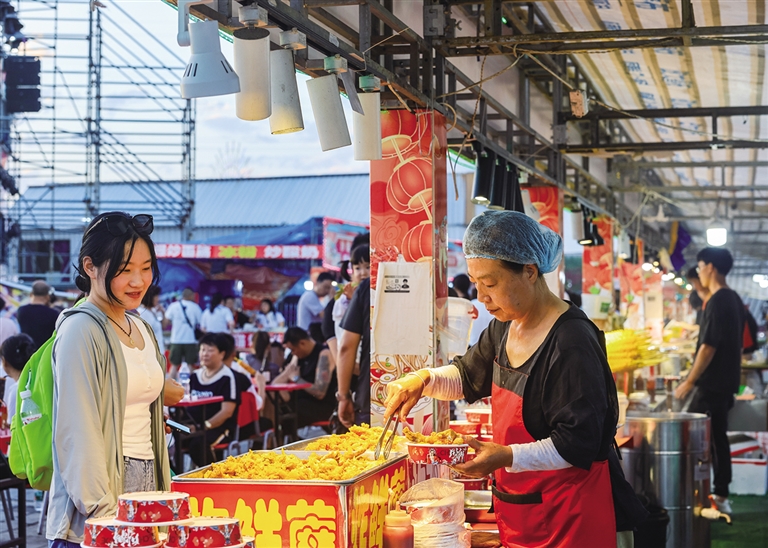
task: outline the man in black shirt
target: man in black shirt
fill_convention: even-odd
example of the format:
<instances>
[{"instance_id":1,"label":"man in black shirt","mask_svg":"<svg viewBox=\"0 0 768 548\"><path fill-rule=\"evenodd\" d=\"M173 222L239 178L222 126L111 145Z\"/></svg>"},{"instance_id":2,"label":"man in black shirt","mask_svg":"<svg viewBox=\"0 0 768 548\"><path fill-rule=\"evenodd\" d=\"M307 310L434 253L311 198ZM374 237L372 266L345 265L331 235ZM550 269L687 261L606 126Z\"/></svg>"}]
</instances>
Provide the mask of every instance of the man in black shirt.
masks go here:
<instances>
[{"instance_id":1,"label":"man in black shirt","mask_svg":"<svg viewBox=\"0 0 768 548\"><path fill-rule=\"evenodd\" d=\"M334 411L336 401L334 396L337 386L333 361L327 347L313 339L306 331L298 327L291 327L285 332L283 344L292 353L294 357L285 369L273 382L278 383L288 380L297 383L309 383L313 385L296 393L296 399L298 422L298 428L310 425L315 422L327 421ZM281 392L284 402L289 400L287 392Z\"/></svg>"},{"instance_id":2,"label":"man in black shirt","mask_svg":"<svg viewBox=\"0 0 768 548\"><path fill-rule=\"evenodd\" d=\"M734 402L734 394L738 392L740 381L740 371L745 319L745 310L743 302L737 293L727 286L726 277L733 264L732 254L726 249L707 247L697 255L699 279L703 287L709 290L711 295L703 312L696 356L693 367L685 381L680 384L675 393L676 397L683 399L693 390L693 394L688 408L690 412L710 414L711 420L711 438L714 474L713 502L721 512L730 513L730 504L727 498L732 474L729 442L727 437L728 413Z\"/></svg>"},{"instance_id":3,"label":"man in black shirt","mask_svg":"<svg viewBox=\"0 0 768 548\"><path fill-rule=\"evenodd\" d=\"M50 307L50 299L51 287L46 283L42 281L36 281L32 286L32 290L30 298L30 303L19 307L17 314L17 319L22 333L29 335L33 340L37 349L50 338L55 329L55 325L59 315L59 311Z\"/></svg>"},{"instance_id":4,"label":"man in black shirt","mask_svg":"<svg viewBox=\"0 0 768 548\"><path fill-rule=\"evenodd\" d=\"M337 394L338 406L338 415L342 423L347 427L353 424L370 423L370 278L366 278L357 287L341 324L342 331L341 340L339 344L339 353L337 373L339 390ZM351 384L357 352L358 344L360 348L360 370L353 403Z\"/></svg>"}]
</instances>

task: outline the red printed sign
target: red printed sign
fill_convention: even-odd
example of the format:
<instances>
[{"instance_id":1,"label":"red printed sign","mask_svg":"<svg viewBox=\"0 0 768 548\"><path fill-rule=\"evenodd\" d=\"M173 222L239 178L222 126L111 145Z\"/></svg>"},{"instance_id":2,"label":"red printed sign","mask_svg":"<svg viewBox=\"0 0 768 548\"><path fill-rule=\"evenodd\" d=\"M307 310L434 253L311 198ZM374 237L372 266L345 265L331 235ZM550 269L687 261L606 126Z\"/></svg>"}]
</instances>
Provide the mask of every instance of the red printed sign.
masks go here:
<instances>
[{"instance_id":1,"label":"red printed sign","mask_svg":"<svg viewBox=\"0 0 768 548\"><path fill-rule=\"evenodd\" d=\"M406 490L406 461L402 459L366 478L350 484L317 484L294 481L245 482L217 481L198 481L181 478L172 481L172 490L189 493L191 513L195 516L220 517L237 517L243 536L255 537L255 546L262 548L383 548L383 524L389 499L397 500Z\"/></svg>"},{"instance_id":2,"label":"red printed sign","mask_svg":"<svg viewBox=\"0 0 768 548\"><path fill-rule=\"evenodd\" d=\"M323 255L322 245L216 245L194 244L155 244L155 251L158 259L296 259L310 260L321 259Z\"/></svg>"}]
</instances>

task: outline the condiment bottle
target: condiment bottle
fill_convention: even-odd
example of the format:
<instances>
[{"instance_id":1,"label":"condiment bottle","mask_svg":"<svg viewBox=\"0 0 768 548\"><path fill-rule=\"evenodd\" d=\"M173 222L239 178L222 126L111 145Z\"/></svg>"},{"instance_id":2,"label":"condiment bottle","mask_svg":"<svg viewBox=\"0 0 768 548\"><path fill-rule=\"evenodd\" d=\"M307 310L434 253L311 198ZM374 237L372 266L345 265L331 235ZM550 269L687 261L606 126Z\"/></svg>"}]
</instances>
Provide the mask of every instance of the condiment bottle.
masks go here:
<instances>
[{"instance_id":1,"label":"condiment bottle","mask_svg":"<svg viewBox=\"0 0 768 548\"><path fill-rule=\"evenodd\" d=\"M411 523L410 517L404 510L391 510L385 517L383 532L383 548L414 548L414 529Z\"/></svg>"}]
</instances>

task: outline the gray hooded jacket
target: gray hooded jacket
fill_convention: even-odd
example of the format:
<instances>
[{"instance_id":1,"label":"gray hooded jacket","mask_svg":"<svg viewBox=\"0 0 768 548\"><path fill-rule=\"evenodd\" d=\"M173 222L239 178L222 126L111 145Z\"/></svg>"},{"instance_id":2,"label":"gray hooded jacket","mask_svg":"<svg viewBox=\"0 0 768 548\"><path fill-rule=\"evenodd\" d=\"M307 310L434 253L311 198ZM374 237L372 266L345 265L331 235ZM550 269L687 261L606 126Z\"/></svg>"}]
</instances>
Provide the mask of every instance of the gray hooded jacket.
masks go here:
<instances>
[{"instance_id":1,"label":"gray hooded jacket","mask_svg":"<svg viewBox=\"0 0 768 548\"><path fill-rule=\"evenodd\" d=\"M50 540L60 539L76 543L82 543L85 519L115 514L118 496L123 493L123 475L124 469L122 445L123 425L127 394L127 368L119 340L107 317L98 307L87 302L76 308L65 310L58 319L52 359L54 378L53 423L53 452L54 470L50 493L46 537ZM156 483L159 490L168 490L170 486L170 471L163 419L163 393L151 405L151 440L153 445ZM144 343L157 345L152 329L147 325L150 340ZM164 367L164 357L158 352L158 362ZM134 321L144 321L135 315L130 315Z\"/></svg>"}]
</instances>

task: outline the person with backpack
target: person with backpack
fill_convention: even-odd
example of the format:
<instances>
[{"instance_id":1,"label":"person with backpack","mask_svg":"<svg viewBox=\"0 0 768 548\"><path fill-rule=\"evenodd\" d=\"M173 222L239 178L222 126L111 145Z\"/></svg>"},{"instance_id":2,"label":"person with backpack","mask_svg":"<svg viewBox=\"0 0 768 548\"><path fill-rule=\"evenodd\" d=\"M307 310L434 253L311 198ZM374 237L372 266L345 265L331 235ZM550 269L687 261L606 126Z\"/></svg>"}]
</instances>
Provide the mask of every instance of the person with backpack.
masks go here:
<instances>
[{"instance_id":1,"label":"person with backpack","mask_svg":"<svg viewBox=\"0 0 768 548\"><path fill-rule=\"evenodd\" d=\"M164 429L163 404L165 364L151 327L137 315L129 311L137 309L150 286L157 283L159 275L151 234L153 230L153 216L111 212L96 216L85 230L78 260L76 284L86 295L85 302L62 313L58 321L51 356L53 383L52 429L53 468L46 534L50 548L74 548L82 542L85 519L115 514L118 496L124 492L166 490L170 489L170 469Z\"/></svg>"}]
</instances>

